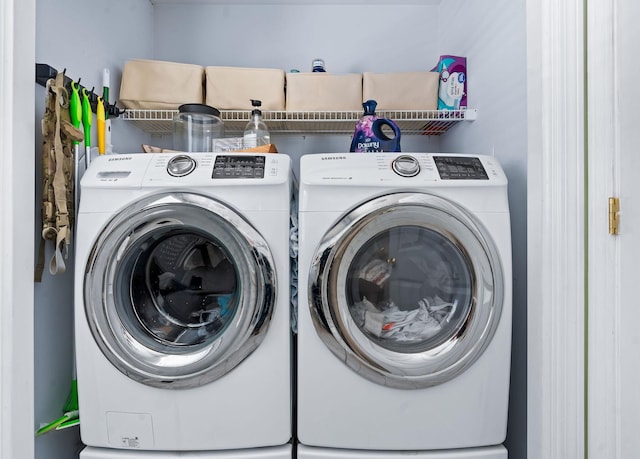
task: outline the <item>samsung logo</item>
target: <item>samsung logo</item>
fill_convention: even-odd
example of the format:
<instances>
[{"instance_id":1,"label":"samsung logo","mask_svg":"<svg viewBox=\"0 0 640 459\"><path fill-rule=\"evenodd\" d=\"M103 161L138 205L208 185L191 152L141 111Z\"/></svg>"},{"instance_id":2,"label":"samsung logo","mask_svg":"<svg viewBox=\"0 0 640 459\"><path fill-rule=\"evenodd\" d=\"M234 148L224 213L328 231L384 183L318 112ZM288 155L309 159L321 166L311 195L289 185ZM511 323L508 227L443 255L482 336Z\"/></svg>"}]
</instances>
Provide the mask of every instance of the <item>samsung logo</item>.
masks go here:
<instances>
[{"instance_id":1,"label":"samsung logo","mask_svg":"<svg viewBox=\"0 0 640 459\"><path fill-rule=\"evenodd\" d=\"M320 160L344 160L348 158L345 156L324 156L320 158L322 159Z\"/></svg>"},{"instance_id":2,"label":"samsung logo","mask_svg":"<svg viewBox=\"0 0 640 459\"><path fill-rule=\"evenodd\" d=\"M130 160L133 158L131 157L110 156L108 159L108 161L119 161Z\"/></svg>"}]
</instances>

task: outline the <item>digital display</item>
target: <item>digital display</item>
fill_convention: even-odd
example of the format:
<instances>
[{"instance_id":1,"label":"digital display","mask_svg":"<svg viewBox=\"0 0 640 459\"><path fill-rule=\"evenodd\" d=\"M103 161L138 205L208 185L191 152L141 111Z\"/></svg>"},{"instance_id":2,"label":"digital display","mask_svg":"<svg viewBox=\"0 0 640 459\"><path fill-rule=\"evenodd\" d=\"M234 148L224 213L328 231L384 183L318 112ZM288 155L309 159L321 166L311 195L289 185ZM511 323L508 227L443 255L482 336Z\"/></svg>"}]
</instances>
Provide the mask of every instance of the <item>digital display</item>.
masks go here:
<instances>
[{"instance_id":1,"label":"digital display","mask_svg":"<svg viewBox=\"0 0 640 459\"><path fill-rule=\"evenodd\" d=\"M475 157L436 156L434 156L434 160L441 179L446 180L488 180L489 178L479 158Z\"/></svg>"},{"instance_id":2,"label":"digital display","mask_svg":"<svg viewBox=\"0 0 640 459\"><path fill-rule=\"evenodd\" d=\"M212 175L212 179L235 179L258 178L264 178L265 168L265 156L244 155L240 156L228 156L222 155L216 157Z\"/></svg>"}]
</instances>

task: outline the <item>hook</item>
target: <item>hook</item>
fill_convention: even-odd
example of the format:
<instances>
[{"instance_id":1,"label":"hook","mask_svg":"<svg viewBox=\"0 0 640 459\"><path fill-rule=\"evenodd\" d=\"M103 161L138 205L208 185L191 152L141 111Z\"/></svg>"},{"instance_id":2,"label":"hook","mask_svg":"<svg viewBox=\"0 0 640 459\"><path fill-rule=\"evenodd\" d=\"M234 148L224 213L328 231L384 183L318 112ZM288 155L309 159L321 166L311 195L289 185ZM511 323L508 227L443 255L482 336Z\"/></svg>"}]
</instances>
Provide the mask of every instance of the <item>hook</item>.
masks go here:
<instances>
[{"instance_id":1,"label":"hook","mask_svg":"<svg viewBox=\"0 0 640 459\"><path fill-rule=\"evenodd\" d=\"M62 72L64 76L65 83L65 87L69 91L74 90L78 91L82 89L82 93L88 96L92 111L97 111L98 96L95 92L95 86L93 86L89 92L86 87L81 85L81 77L76 81L74 81L66 75L67 68L64 68ZM35 82L46 88L48 80L55 77L58 73L56 69L47 64L36 63L36 69ZM124 109L119 109L114 101L114 104L105 104L105 112L110 118L119 116L126 112Z\"/></svg>"},{"instance_id":2,"label":"hook","mask_svg":"<svg viewBox=\"0 0 640 459\"><path fill-rule=\"evenodd\" d=\"M117 101L116 101L112 104L108 104L106 111L108 113L109 117L118 117L126 112L126 109L122 109L116 106Z\"/></svg>"}]
</instances>

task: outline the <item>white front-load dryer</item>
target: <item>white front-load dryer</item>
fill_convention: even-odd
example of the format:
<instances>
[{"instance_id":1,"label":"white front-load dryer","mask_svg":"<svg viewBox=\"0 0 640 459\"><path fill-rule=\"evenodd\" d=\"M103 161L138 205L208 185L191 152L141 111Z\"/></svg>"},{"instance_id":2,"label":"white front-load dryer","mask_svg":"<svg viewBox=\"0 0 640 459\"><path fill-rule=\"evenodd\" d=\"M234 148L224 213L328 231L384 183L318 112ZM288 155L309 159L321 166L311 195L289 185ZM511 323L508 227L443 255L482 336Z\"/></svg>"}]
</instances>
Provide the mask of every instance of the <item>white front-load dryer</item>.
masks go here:
<instances>
[{"instance_id":1,"label":"white front-load dryer","mask_svg":"<svg viewBox=\"0 0 640 459\"><path fill-rule=\"evenodd\" d=\"M81 204L77 220L75 311L77 373L82 441L89 447L83 456L91 459L125 450L179 452L180 457L222 457L219 452L255 448L269 458L291 457L291 389L290 276L289 237L292 184L290 158L282 154L247 154L175 153L107 155L94 160L81 180Z\"/></svg>"},{"instance_id":2,"label":"white front-load dryer","mask_svg":"<svg viewBox=\"0 0 640 459\"><path fill-rule=\"evenodd\" d=\"M297 429L299 458L396 458L409 451L416 457L458 459L467 458L504 459L509 385L511 334L511 239L506 176L495 158L481 155L406 153L346 154L310 154L301 157L299 209L299 310L297 364Z\"/></svg>"}]
</instances>

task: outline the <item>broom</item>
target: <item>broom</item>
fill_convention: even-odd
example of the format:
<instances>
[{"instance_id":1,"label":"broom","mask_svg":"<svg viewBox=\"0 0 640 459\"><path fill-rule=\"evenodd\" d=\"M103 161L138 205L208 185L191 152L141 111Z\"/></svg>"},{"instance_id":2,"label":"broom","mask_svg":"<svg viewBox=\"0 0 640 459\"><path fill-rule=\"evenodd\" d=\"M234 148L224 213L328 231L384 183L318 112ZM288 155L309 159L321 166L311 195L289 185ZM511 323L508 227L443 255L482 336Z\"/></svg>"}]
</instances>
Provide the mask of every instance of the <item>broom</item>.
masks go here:
<instances>
[{"instance_id":1,"label":"broom","mask_svg":"<svg viewBox=\"0 0 640 459\"><path fill-rule=\"evenodd\" d=\"M79 416L78 393L77 388L77 382L75 362L75 340L74 338L73 365L73 375L71 383L71 387L64 404L62 408L63 415L60 417L42 426L36 430L36 436L42 435L53 430L60 430L79 425L80 421Z\"/></svg>"},{"instance_id":2,"label":"broom","mask_svg":"<svg viewBox=\"0 0 640 459\"><path fill-rule=\"evenodd\" d=\"M71 388L64 405L62 409L64 415L42 426L36 430L36 436L42 435L53 430L61 430L78 425L80 424L78 404L77 381L75 374L75 361L74 364L74 374L71 383Z\"/></svg>"},{"instance_id":3,"label":"broom","mask_svg":"<svg viewBox=\"0 0 640 459\"><path fill-rule=\"evenodd\" d=\"M67 418L63 422L56 426L56 430L60 430L79 425L80 421L79 416L79 410L77 386L77 380L75 366L75 357L74 362L73 378L71 382L71 388L63 407L63 411L64 413L63 418Z\"/></svg>"}]
</instances>

